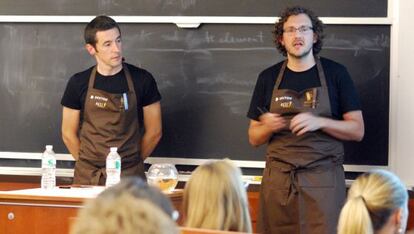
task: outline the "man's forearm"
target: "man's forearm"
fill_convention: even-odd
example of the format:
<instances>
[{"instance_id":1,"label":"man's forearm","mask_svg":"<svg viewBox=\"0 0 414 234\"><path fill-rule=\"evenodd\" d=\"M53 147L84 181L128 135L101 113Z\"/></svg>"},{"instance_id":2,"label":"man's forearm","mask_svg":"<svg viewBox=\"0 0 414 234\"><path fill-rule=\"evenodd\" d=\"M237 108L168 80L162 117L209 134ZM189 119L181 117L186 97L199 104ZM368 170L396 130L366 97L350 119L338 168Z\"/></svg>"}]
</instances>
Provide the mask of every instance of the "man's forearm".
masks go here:
<instances>
[{"instance_id":1,"label":"man's forearm","mask_svg":"<svg viewBox=\"0 0 414 234\"><path fill-rule=\"evenodd\" d=\"M64 106L63 108L62 115L62 129L61 127L62 138L67 148L74 158L76 161L79 158L80 142L78 135L79 126L80 110L72 109Z\"/></svg>"},{"instance_id":2,"label":"man's forearm","mask_svg":"<svg viewBox=\"0 0 414 234\"><path fill-rule=\"evenodd\" d=\"M80 141L78 137L76 136L64 136L63 139L64 143L71 154L75 160L78 160L79 156L80 145Z\"/></svg>"},{"instance_id":3,"label":"man's forearm","mask_svg":"<svg viewBox=\"0 0 414 234\"><path fill-rule=\"evenodd\" d=\"M267 128L262 124L257 124L253 126L250 126L248 131L249 139L250 144L257 147L268 142L273 133L272 131Z\"/></svg>"},{"instance_id":4,"label":"man's forearm","mask_svg":"<svg viewBox=\"0 0 414 234\"><path fill-rule=\"evenodd\" d=\"M335 120L327 118L322 118L322 124L321 129L325 132L332 136L336 137L337 139L344 140L361 141L364 135L364 123L362 113L363 112L358 110L356 111L351 111L343 114L343 120Z\"/></svg>"},{"instance_id":5,"label":"man's forearm","mask_svg":"<svg viewBox=\"0 0 414 234\"><path fill-rule=\"evenodd\" d=\"M263 144L267 143L274 133L278 132L287 127L286 123L287 123L285 119L279 114L273 113L265 113L260 116L260 121L252 120L250 122L248 133L249 137L249 141L251 145L255 146L259 146Z\"/></svg>"},{"instance_id":6,"label":"man's forearm","mask_svg":"<svg viewBox=\"0 0 414 234\"><path fill-rule=\"evenodd\" d=\"M304 134L308 132L312 132L320 129L326 133L338 139L343 140L361 141L363 137L364 133L364 124L361 110L351 111L343 114L343 120L336 120L329 118L317 116L309 112L305 112L298 114L292 118L291 122L289 127L293 134L300 135Z\"/></svg>"},{"instance_id":7,"label":"man's forearm","mask_svg":"<svg viewBox=\"0 0 414 234\"><path fill-rule=\"evenodd\" d=\"M145 133L142 138L141 143L141 156L144 161L153 151L159 142L161 138L161 132L157 133Z\"/></svg>"},{"instance_id":8,"label":"man's forearm","mask_svg":"<svg viewBox=\"0 0 414 234\"><path fill-rule=\"evenodd\" d=\"M356 121L350 120L347 121L343 120L336 120L325 118L321 121L323 121L323 125L322 130L328 134L336 138L341 140L352 141L361 141L364 135L364 129L363 124L361 127L361 124Z\"/></svg>"}]
</instances>

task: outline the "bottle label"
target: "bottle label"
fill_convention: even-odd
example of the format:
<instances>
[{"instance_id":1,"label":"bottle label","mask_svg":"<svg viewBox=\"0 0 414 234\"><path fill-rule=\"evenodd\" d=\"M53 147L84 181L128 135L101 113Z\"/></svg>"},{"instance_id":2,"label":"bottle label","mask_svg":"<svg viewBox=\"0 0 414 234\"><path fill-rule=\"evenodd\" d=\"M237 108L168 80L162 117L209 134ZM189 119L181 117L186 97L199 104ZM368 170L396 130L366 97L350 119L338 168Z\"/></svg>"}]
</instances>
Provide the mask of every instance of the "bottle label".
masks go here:
<instances>
[{"instance_id":1,"label":"bottle label","mask_svg":"<svg viewBox=\"0 0 414 234\"><path fill-rule=\"evenodd\" d=\"M48 166L50 167L54 167L55 165L54 160L53 159L49 159L48 162Z\"/></svg>"}]
</instances>

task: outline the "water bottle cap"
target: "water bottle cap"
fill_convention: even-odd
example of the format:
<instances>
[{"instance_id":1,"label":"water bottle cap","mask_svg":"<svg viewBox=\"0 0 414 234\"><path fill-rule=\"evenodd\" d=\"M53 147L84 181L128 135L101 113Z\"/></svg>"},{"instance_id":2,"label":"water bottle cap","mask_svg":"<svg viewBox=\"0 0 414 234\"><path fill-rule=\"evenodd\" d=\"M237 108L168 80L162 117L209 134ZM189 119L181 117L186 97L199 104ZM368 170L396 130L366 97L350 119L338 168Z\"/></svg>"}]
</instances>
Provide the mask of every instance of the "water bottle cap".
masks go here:
<instances>
[{"instance_id":1,"label":"water bottle cap","mask_svg":"<svg viewBox=\"0 0 414 234\"><path fill-rule=\"evenodd\" d=\"M46 145L46 150L52 150L53 149L53 145Z\"/></svg>"},{"instance_id":2,"label":"water bottle cap","mask_svg":"<svg viewBox=\"0 0 414 234\"><path fill-rule=\"evenodd\" d=\"M110 147L110 152L117 152L117 149L119 148L115 147Z\"/></svg>"}]
</instances>

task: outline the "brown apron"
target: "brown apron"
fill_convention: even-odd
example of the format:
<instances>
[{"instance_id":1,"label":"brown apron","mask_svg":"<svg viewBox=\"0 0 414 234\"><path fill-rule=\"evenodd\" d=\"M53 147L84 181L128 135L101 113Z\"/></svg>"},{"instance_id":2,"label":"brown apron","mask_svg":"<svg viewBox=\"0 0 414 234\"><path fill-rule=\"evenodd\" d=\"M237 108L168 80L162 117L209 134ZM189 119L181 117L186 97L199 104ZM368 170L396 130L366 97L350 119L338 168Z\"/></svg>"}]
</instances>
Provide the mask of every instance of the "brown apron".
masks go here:
<instances>
[{"instance_id":1,"label":"brown apron","mask_svg":"<svg viewBox=\"0 0 414 234\"><path fill-rule=\"evenodd\" d=\"M342 165L344 152L342 143L338 140L320 130L306 133L300 136L296 136L287 128L273 135L269 142L266 155L266 167L263 174L260 199L260 208L258 224L258 230L263 233L270 233L274 234L281 233L291 234L300 233L308 233L329 234L336 233L336 227L339 213L345 199L345 179ZM270 111L281 114L290 121L296 114L303 112L310 112L318 116L331 117L330 101L324 72L319 59L315 58L321 86L305 90L301 92L279 88L287 64L285 60L278 75L273 92Z\"/></svg>"},{"instance_id":2,"label":"brown apron","mask_svg":"<svg viewBox=\"0 0 414 234\"><path fill-rule=\"evenodd\" d=\"M106 158L110 147L118 147L118 152L121 157L121 176L130 176L135 175L145 178L143 161L140 156L140 143L139 124L137 115L137 103L135 91L130 73L126 65L122 65L124 70L128 85L128 92L121 94L115 94L93 88L96 75L96 67L92 70L89 81L87 93L85 101L82 126L80 132L80 147L79 158L75 163L74 184L100 185L104 185L106 180L106 170L105 172Z\"/></svg>"}]
</instances>

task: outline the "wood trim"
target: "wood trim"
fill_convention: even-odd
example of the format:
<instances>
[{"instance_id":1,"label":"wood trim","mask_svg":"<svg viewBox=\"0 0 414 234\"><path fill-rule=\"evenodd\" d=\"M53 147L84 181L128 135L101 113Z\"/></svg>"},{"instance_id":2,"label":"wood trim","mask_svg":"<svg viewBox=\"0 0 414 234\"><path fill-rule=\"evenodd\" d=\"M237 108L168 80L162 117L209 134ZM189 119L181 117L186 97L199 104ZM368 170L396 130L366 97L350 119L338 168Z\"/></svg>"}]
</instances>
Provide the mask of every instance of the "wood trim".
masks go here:
<instances>
[{"instance_id":1,"label":"wood trim","mask_svg":"<svg viewBox=\"0 0 414 234\"><path fill-rule=\"evenodd\" d=\"M184 227L180 227L180 234L241 234L244 232L236 232L224 231L216 230L206 229L192 228Z\"/></svg>"},{"instance_id":2,"label":"wood trim","mask_svg":"<svg viewBox=\"0 0 414 234\"><path fill-rule=\"evenodd\" d=\"M50 233L69 233L70 224L68 220L71 217L76 217L78 212L78 208L47 207L33 207L9 205L0 205L0 233L8 234L21 233L31 233L35 234Z\"/></svg>"},{"instance_id":3,"label":"wood trim","mask_svg":"<svg viewBox=\"0 0 414 234\"><path fill-rule=\"evenodd\" d=\"M26 233L29 231L34 234L41 233L69 233L70 228L77 216L79 208L83 207L84 202L93 198L71 197L64 197L41 195L2 194L0 194L0 233ZM171 200L175 208L179 210L181 208L183 192L184 190L180 189L167 195ZM29 183L28 184L31 188L33 184Z\"/></svg>"}]
</instances>

